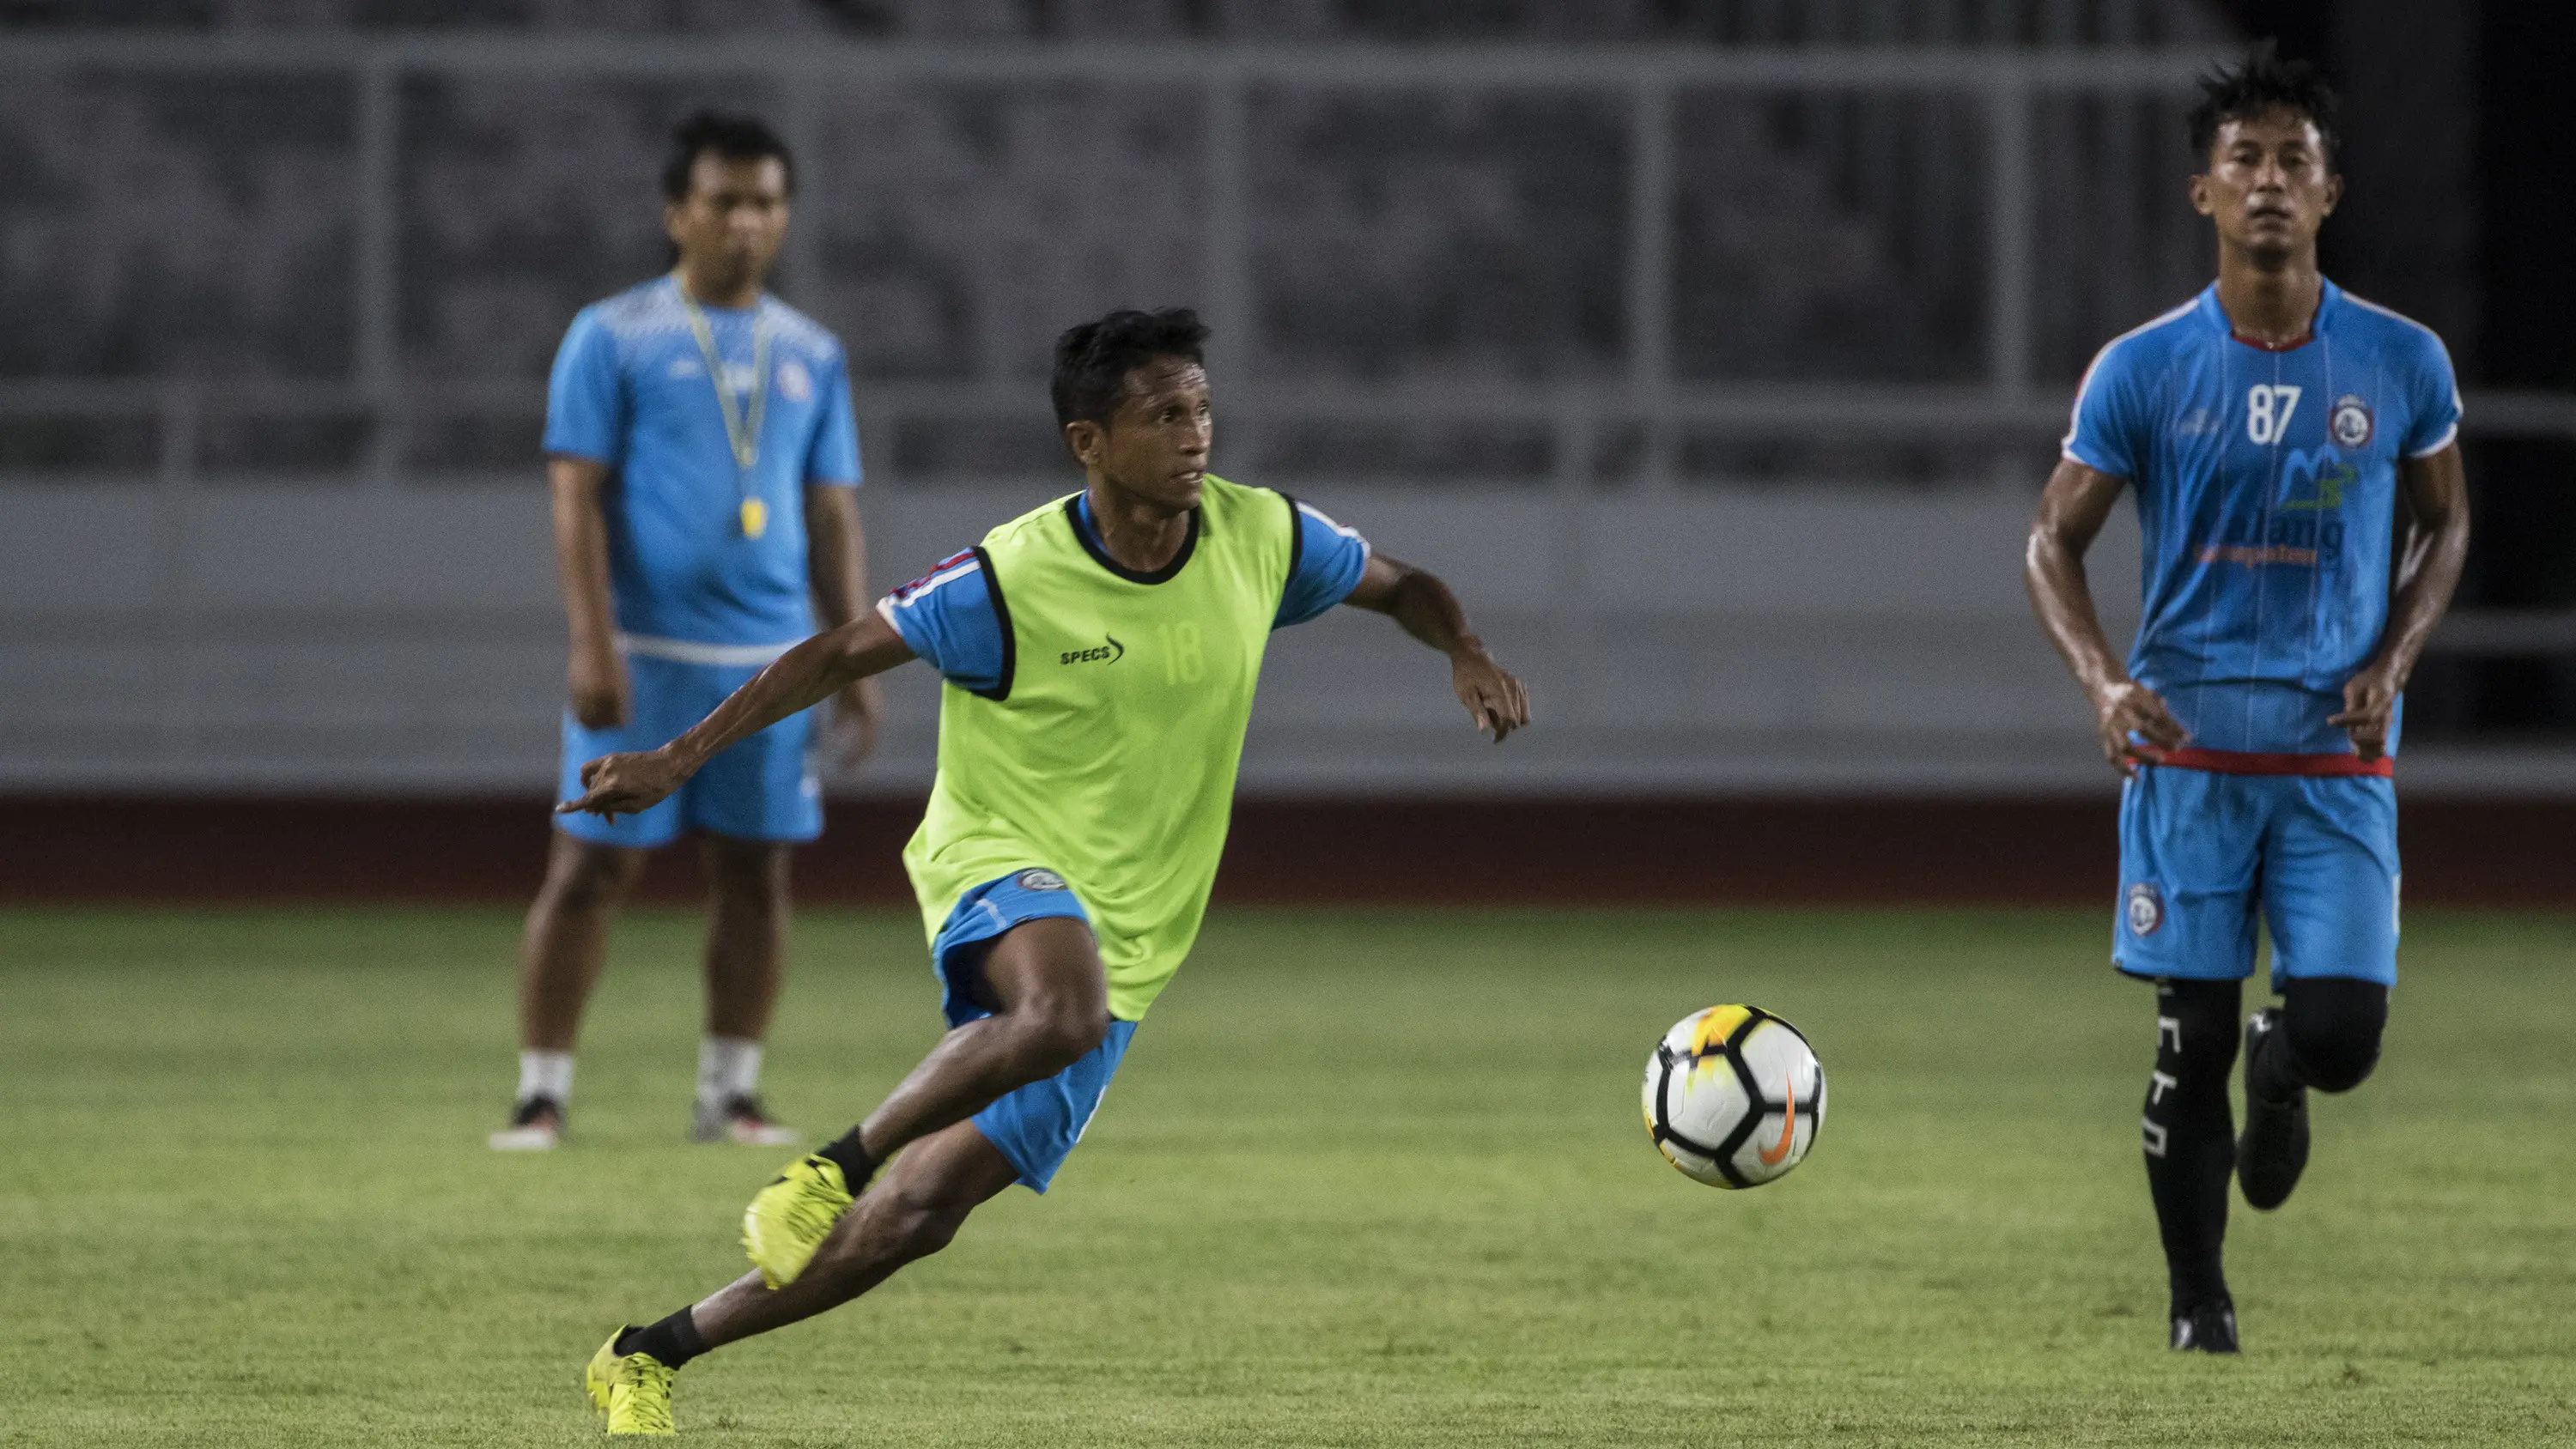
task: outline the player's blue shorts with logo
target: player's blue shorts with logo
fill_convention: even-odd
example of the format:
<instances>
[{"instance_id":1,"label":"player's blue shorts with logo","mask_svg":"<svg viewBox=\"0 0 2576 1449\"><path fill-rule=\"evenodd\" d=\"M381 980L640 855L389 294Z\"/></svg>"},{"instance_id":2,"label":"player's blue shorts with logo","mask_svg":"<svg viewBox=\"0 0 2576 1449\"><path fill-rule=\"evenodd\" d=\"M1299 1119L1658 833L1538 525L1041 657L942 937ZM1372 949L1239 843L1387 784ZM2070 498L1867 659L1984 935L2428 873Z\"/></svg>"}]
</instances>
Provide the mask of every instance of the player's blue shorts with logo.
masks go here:
<instances>
[{"instance_id":1,"label":"player's blue shorts with logo","mask_svg":"<svg viewBox=\"0 0 2576 1449\"><path fill-rule=\"evenodd\" d=\"M2273 988L2290 978L2350 977L2394 986L2401 881L2393 784L2387 777L2235 774L2142 764L2124 789L2120 817L2121 891L2112 958L2117 969L2136 976L2228 980L2250 977L2256 956L2258 918L2271 931Z\"/></svg>"},{"instance_id":2,"label":"player's blue shorts with logo","mask_svg":"<svg viewBox=\"0 0 2576 1449\"><path fill-rule=\"evenodd\" d=\"M1125 1054L1138 1023L1113 1019L1100 1045L1057 1075L1016 1088L970 1119L1019 1174L1020 1183L1042 1194L1084 1133ZM996 938L1023 921L1065 916L1089 923L1086 911L1058 874L1046 869L1027 869L988 881L961 896L932 945L933 967L943 987L942 1011L952 1028L993 1014L973 998L984 960Z\"/></svg>"},{"instance_id":3,"label":"player's blue shorts with logo","mask_svg":"<svg viewBox=\"0 0 2576 1449\"><path fill-rule=\"evenodd\" d=\"M816 839L822 828L820 784L807 762L813 715L808 711L789 717L715 755L671 797L643 812L609 819L591 814L557 816L557 827L576 838L604 845L655 848L693 830L742 840L800 842ZM582 764L608 753L656 749L697 723L758 672L761 664L694 664L645 654L625 655L631 688L630 716L624 725L594 730L565 713L558 802L579 797Z\"/></svg>"}]
</instances>

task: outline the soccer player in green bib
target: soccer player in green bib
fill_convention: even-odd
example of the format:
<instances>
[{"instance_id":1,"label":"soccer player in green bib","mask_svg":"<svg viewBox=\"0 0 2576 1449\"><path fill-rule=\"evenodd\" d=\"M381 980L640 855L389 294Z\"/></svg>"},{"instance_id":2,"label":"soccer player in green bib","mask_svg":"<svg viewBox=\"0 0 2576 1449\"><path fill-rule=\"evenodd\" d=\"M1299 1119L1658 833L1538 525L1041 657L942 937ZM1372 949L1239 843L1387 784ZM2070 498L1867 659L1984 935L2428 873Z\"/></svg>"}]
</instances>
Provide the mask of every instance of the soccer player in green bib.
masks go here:
<instances>
[{"instance_id":1,"label":"soccer player in green bib","mask_svg":"<svg viewBox=\"0 0 2576 1449\"><path fill-rule=\"evenodd\" d=\"M1051 394L1063 437L1085 472L1086 488L1005 524L855 621L793 647L693 728L656 751L610 755L583 768L584 795L559 808L614 816L648 809L734 741L916 657L944 677L936 784L904 859L923 911L950 1031L858 1127L782 1172L746 1209L742 1240L756 1270L650 1326L622 1328L589 1363L585 1388L611 1433L670 1433L673 1374L702 1352L833 1309L949 1242L972 1210L1016 1181L1041 1192L1084 1131L1145 1012L1182 962L1199 929L1224 842L1242 745L1268 634L1346 603L1384 614L1450 659L1453 690L1475 724L1499 741L1528 721L1525 687L1495 663L1438 578L1372 552L1357 534L1284 495L1207 475L1212 420L1197 317L1177 309L1118 312L1067 331L1057 345Z\"/></svg>"}]
</instances>

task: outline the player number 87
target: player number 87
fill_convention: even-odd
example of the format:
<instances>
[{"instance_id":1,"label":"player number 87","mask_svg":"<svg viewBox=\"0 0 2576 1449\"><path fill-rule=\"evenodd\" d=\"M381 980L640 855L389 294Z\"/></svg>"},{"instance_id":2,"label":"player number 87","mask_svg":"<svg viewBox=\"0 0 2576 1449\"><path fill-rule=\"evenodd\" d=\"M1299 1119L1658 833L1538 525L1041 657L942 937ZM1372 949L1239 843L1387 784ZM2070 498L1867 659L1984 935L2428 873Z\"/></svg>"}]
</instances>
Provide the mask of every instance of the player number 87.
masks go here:
<instances>
[{"instance_id":1,"label":"player number 87","mask_svg":"<svg viewBox=\"0 0 2576 1449\"><path fill-rule=\"evenodd\" d=\"M2293 385L2258 385L2249 389L2247 425L2250 440L2257 445L2270 445L2285 436L2302 391L2301 387Z\"/></svg>"}]
</instances>

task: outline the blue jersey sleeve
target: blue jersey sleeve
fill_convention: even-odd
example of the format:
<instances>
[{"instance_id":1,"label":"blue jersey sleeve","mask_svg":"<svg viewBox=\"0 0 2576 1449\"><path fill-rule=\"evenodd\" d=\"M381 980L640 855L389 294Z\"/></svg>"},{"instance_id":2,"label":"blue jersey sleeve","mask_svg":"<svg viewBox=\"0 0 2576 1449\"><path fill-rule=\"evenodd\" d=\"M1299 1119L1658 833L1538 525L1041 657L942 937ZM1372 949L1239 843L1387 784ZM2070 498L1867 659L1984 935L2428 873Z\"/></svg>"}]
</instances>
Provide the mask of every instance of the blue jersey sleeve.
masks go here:
<instances>
[{"instance_id":1,"label":"blue jersey sleeve","mask_svg":"<svg viewBox=\"0 0 2576 1449\"><path fill-rule=\"evenodd\" d=\"M2131 347L2123 347L2124 338L2105 347L2095 358L2079 386L2070 430L2062 442L2062 456L2107 475L2135 480L2141 477L2143 453L2138 441L2149 433L2142 427L2144 408Z\"/></svg>"},{"instance_id":2,"label":"blue jersey sleeve","mask_svg":"<svg viewBox=\"0 0 2576 1449\"><path fill-rule=\"evenodd\" d=\"M573 455L613 465L621 464L626 427L625 393L619 373L615 340L590 308L583 310L568 329L555 360L550 377L544 448L547 453Z\"/></svg>"},{"instance_id":3,"label":"blue jersey sleeve","mask_svg":"<svg viewBox=\"0 0 2576 1449\"><path fill-rule=\"evenodd\" d=\"M856 486L863 479L845 358L837 358L821 384L822 413L805 466L805 481L810 484Z\"/></svg>"},{"instance_id":4,"label":"blue jersey sleeve","mask_svg":"<svg viewBox=\"0 0 2576 1449\"><path fill-rule=\"evenodd\" d=\"M930 663L947 680L969 690L991 690L1000 686L1005 660L1005 644L1001 621L978 555L970 551L945 559L925 576L894 591L878 604L878 610L917 656Z\"/></svg>"},{"instance_id":5,"label":"blue jersey sleeve","mask_svg":"<svg viewBox=\"0 0 2576 1449\"><path fill-rule=\"evenodd\" d=\"M2463 410L2454 372L2446 347L2435 334L2423 329L2421 349L2409 383L2409 429L2401 445L2402 455L2410 459L2428 457L2451 445L2456 439Z\"/></svg>"},{"instance_id":6,"label":"blue jersey sleeve","mask_svg":"<svg viewBox=\"0 0 2576 1449\"><path fill-rule=\"evenodd\" d=\"M1346 599L1360 581L1371 554L1370 545L1356 530L1343 526L1310 505L1295 502L1297 533L1296 560L1274 620L1274 629L1305 622L1323 614Z\"/></svg>"}]
</instances>

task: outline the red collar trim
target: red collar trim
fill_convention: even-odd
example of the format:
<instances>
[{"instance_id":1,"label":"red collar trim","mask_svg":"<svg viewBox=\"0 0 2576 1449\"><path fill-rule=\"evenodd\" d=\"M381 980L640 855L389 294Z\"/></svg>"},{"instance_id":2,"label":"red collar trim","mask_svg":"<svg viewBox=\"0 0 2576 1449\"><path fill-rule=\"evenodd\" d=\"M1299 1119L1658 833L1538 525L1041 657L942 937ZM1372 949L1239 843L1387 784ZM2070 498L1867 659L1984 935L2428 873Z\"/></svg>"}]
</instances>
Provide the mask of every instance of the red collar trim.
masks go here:
<instances>
[{"instance_id":1,"label":"red collar trim","mask_svg":"<svg viewBox=\"0 0 2576 1449\"><path fill-rule=\"evenodd\" d=\"M2295 351L2314 341L2315 333L2313 326L2292 342L2276 344L2248 336L2231 328L2229 334L2233 341L2265 352L2280 353Z\"/></svg>"}]
</instances>

